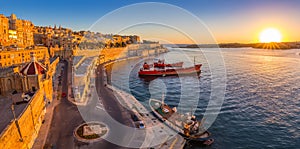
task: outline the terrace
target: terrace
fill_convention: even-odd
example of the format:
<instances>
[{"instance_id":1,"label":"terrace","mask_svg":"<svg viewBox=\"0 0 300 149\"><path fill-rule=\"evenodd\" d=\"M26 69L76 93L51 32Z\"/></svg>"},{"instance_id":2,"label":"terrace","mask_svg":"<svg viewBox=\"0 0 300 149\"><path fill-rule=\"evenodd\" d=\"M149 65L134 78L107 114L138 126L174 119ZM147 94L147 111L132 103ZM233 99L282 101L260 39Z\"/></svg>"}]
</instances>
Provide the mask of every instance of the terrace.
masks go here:
<instances>
[{"instance_id":1,"label":"terrace","mask_svg":"<svg viewBox=\"0 0 300 149\"><path fill-rule=\"evenodd\" d=\"M28 104L27 102L23 102L20 104L16 104L13 105L13 101L10 97L5 97L1 96L0 99L0 117L1 115L0 124L0 132L4 132L2 131L11 123L14 118L12 108L12 104L13 106L14 106L14 110L16 117L19 117L26 108ZM20 99L16 99L14 100L21 101L22 101L21 95L20 97L19 95Z\"/></svg>"}]
</instances>

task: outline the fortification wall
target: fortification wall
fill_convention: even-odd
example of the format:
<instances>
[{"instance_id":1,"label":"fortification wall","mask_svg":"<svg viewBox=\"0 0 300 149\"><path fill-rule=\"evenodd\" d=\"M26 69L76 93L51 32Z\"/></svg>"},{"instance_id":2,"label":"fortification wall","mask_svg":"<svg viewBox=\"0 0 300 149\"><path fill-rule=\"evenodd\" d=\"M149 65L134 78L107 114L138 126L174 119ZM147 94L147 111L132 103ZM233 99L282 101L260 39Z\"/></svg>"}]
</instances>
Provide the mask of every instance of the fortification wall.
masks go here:
<instances>
[{"instance_id":1,"label":"fortification wall","mask_svg":"<svg viewBox=\"0 0 300 149\"><path fill-rule=\"evenodd\" d=\"M40 90L38 90L33 97L21 115L17 118L19 125L21 136L19 135L17 125L16 127L15 120L12 120L11 122L6 128L0 135L0 148L3 149L10 149L14 148L23 149L31 148L34 142L34 141L38 134L45 112L44 107L45 107L44 96L44 92ZM21 137L22 136L23 141L20 141Z\"/></svg>"}]
</instances>

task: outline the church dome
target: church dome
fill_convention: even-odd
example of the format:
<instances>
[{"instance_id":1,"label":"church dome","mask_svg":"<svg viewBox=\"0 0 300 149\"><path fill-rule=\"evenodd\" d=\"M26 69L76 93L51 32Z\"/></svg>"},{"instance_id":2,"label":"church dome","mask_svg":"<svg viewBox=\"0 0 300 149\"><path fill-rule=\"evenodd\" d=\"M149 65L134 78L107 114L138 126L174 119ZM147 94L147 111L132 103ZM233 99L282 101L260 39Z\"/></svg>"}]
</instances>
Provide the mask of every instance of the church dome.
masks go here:
<instances>
[{"instance_id":1,"label":"church dome","mask_svg":"<svg viewBox=\"0 0 300 149\"><path fill-rule=\"evenodd\" d=\"M46 73L46 68L40 63L36 61L32 61L34 62L30 62L23 67L20 72L24 75L41 75Z\"/></svg>"}]
</instances>

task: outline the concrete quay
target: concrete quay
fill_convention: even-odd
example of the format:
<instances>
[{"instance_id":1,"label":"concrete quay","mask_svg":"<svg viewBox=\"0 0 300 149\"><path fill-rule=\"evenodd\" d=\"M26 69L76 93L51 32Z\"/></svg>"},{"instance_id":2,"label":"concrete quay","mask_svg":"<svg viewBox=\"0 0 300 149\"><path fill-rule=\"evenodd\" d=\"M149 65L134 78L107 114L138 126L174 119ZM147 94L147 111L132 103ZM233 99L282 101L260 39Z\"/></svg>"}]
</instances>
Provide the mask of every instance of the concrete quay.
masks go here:
<instances>
[{"instance_id":1,"label":"concrete quay","mask_svg":"<svg viewBox=\"0 0 300 149\"><path fill-rule=\"evenodd\" d=\"M149 112L135 97L128 93L118 89L106 83L106 87L113 91L116 98L121 105L129 110L132 110L135 115L141 120L145 123L146 129L146 134L145 139L141 147L142 148L147 148L151 147L152 148L162 149L177 148L175 149L183 148L186 142L186 140L181 136L175 132L170 128L163 123L154 116L151 111ZM105 70L102 71L103 75L106 81L107 81L106 77L107 77Z\"/></svg>"}]
</instances>

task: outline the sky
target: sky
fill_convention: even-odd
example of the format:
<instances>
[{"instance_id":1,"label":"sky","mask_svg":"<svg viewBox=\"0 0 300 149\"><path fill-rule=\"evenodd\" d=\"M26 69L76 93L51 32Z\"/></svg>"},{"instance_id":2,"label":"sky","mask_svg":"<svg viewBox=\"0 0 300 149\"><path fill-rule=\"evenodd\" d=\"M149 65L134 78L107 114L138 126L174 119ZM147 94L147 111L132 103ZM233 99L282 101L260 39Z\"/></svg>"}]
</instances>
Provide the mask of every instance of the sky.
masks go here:
<instances>
[{"instance_id":1,"label":"sky","mask_svg":"<svg viewBox=\"0 0 300 149\"><path fill-rule=\"evenodd\" d=\"M124 0L112 0L108 1L96 0L93 1L89 0L74 0L70 1L64 0L54 0L48 1L34 0L24 1L18 0L14 1L2 0L0 3L0 13L8 16L12 13L16 14L18 18L24 19L32 21L35 25L48 26L60 25L75 30L87 30L98 31L103 33L136 34L140 35L144 39L150 39L164 41L167 43L191 43L195 42L200 43L227 43L238 42L243 43L258 42L260 32L269 27L277 28L281 33L283 37L282 41L300 41L300 1L296 0L173 0L151 1L156 3L144 3L150 1Z\"/></svg>"}]
</instances>

